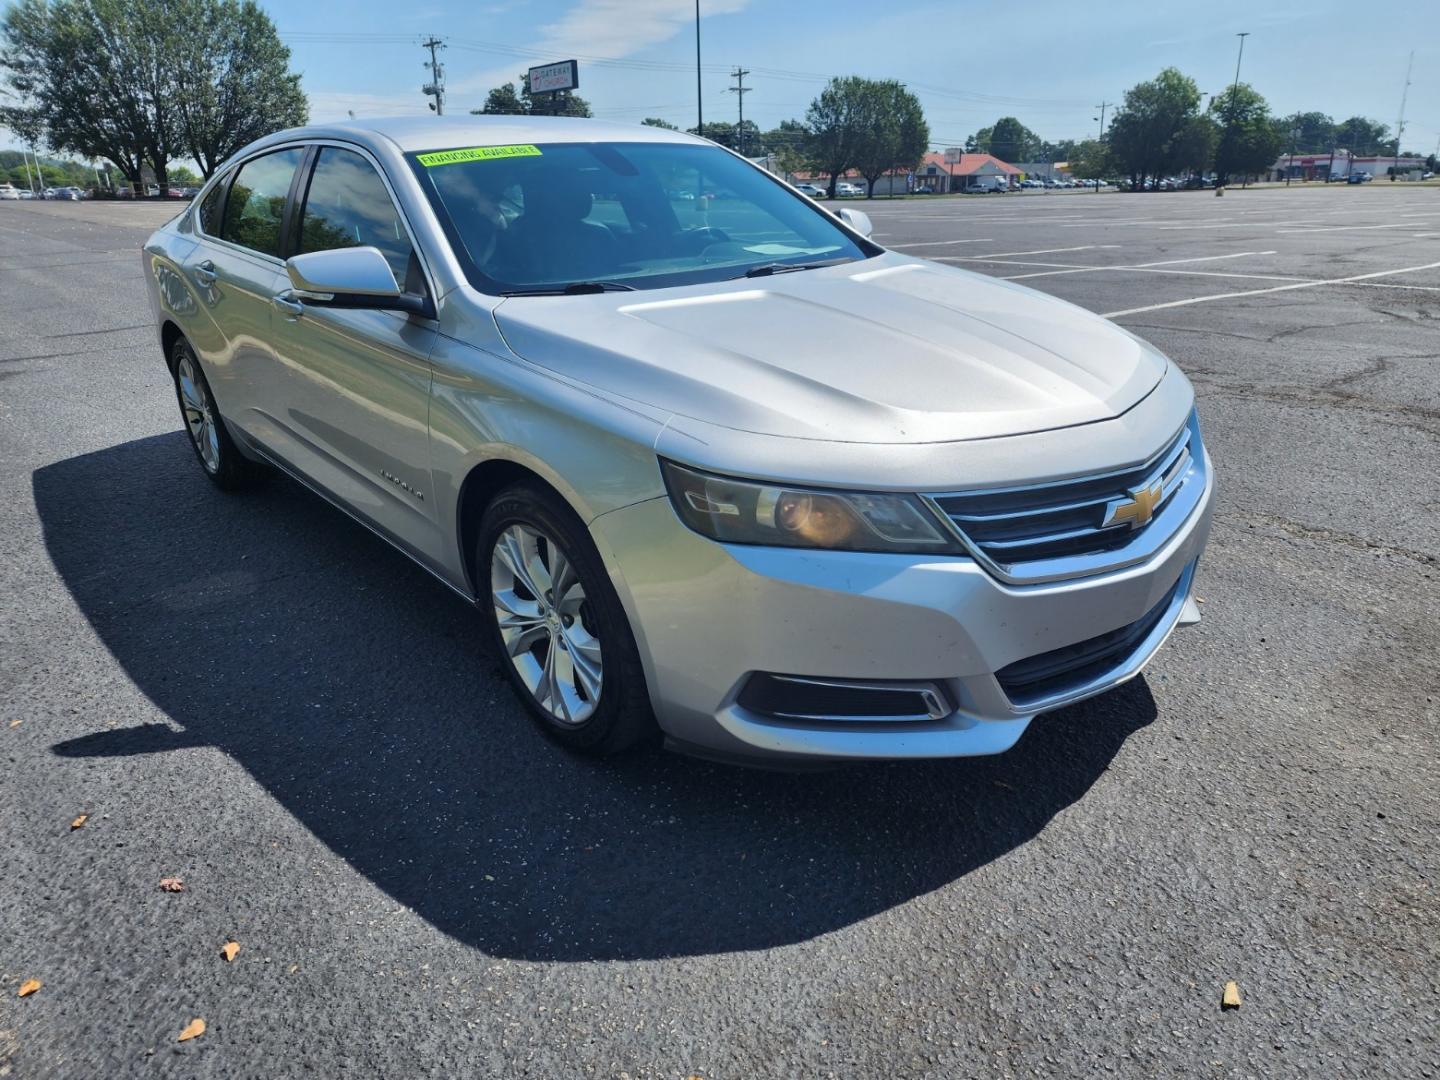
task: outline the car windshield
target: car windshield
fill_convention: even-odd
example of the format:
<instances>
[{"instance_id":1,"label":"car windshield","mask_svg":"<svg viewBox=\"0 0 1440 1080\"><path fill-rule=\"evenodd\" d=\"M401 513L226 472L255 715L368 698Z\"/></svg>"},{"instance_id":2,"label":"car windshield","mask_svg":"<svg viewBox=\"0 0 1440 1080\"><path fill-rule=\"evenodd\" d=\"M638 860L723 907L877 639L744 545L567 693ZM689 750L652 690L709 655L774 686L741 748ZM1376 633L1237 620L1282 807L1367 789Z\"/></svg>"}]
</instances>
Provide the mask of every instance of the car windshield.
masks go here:
<instances>
[{"instance_id":1,"label":"car windshield","mask_svg":"<svg viewBox=\"0 0 1440 1080\"><path fill-rule=\"evenodd\" d=\"M767 273L866 258L878 251L858 243L822 210L765 173L717 147L697 143L580 143L458 148L409 156L475 286L490 293L594 291L600 288L650 289L743 277L749 271Z\"/></svg>"}]
</instances>

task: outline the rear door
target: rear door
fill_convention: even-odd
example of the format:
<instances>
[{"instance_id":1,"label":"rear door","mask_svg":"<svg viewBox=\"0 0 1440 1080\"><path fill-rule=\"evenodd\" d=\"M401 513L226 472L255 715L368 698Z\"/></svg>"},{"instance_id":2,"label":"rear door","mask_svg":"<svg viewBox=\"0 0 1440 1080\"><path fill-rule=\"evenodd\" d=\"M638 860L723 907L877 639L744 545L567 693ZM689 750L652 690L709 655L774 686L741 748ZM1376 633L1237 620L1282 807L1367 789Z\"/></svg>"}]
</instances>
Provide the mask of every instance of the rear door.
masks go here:
<instances>
[{"instance_id":1,"label":"rear door","mask_svg":"<svg viewBox=\"0 0 1440 1080\"><path fill-rule=\"evenodd\" d=\"M415 553L436 564L443 557L430 484L428 415L431 378L430 353L436 338L436 323L431 319L389 311L334 308L288 301L280 296L272 330L278 361L284 423L293 460L310 478ZM297 189L293 254L369 245L384 253L398 282L410 292L426 294L431 289L407 225L377 164L357 148L322 143Z\"/></svg>"},{"instance_id":2,"label":"rear door","mask_svg":"<svg viewBox=\"0 0 1440 1080\"><path fill-rule=\"evenodd\" d=\"M191 342L200 352L217 404L228 423L268 446L274 444L273 404L267 387L276 363L271 343L272 297L288 283L282 263L282 237L286 202L306 149L298 146L265 153L242 162L227 184L218 185L200 206L200 241L184 261L183 269L211 317L211 324Z\"/></svg>"}]
</instances>

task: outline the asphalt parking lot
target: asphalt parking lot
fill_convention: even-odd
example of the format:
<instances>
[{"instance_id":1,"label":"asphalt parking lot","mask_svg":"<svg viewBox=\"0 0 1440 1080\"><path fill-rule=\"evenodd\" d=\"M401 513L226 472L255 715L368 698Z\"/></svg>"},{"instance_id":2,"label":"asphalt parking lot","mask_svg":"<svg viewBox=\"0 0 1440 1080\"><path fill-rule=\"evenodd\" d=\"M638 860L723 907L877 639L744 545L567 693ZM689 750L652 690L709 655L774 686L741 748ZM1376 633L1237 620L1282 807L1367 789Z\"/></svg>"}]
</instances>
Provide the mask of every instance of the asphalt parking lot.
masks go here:
<instances>
[{"instance_id":1,"label":"asphalt parking lot","mask_svg":"<svg viewBox=\"0 0 1440 1080\"><path fill-rule=\"evenodd\" d=\"M660 1077L1440 1075L1440 190L1377 183L1366 187L1122 195L1074 193L864 203L883 244L1035 287L1110 317L1171 355L1194 380L1219 478L1219 511L1198 586L1205 621L1178 634L1139 681L1036 722L1012 752L996 758L783 775L735 770L650 752L600 764L568 758L534 734L478 642L478 622L460 601L341 515L281 479L238 499L212 490L186 447L143 293L137 245L175 206L0 203L0 881L0 1077L455 1075ZM1244 1005L1221 1011L1222 987L1234 979ZM185 1044L175 1037L196 1016L209 1030Z\"/></svg>"}]
</instances>

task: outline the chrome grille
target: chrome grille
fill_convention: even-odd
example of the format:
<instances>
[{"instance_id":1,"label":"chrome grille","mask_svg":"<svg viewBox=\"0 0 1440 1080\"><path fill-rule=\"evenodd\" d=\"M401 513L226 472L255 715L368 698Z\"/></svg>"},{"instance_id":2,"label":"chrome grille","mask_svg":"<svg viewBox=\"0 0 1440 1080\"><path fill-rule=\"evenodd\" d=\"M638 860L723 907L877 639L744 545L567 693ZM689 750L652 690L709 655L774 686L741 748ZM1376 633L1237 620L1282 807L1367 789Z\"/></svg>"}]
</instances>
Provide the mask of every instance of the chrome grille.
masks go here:
<instances>
[{"instance_id":1,"label":"chrome grille","mask_svg":"<svg viewBox=\"0 0 1440 1080\"><path fill-rule=\"evenodd\" d=\"M1106 572L1150 557L1176 529L1202 497L1205 484L1203 451L1194 419L1159 453L1139 466L1117 472L1030 486L925 496L929 504L948 520L971 553L998 577L1019 584Z\"/></svg>"}]
</instances>

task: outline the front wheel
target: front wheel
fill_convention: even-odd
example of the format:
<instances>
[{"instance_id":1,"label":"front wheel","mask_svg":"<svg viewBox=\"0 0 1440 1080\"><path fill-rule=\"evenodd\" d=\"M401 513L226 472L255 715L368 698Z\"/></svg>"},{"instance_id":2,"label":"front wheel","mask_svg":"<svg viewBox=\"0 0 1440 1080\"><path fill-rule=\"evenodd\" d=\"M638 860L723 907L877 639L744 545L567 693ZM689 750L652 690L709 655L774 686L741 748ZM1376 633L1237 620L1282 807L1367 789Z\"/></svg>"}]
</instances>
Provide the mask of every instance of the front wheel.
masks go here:
<instances>
[{"instance_id":1,"label":"front wheel","mask_svg":"<svg viewBox=\"0 0 1440 1080\"><path fill-rule=\"evenodd\" d=\"M507 677L534 721L545 733L570 749L597 756L620 751L655 732L638 651L622 607L585 528L561 499L539 486L524 484L508 488L495 498L482 517L476 563L481 582L489 587L488 602L481 602Z\"/></svg>"}]
</instances>

